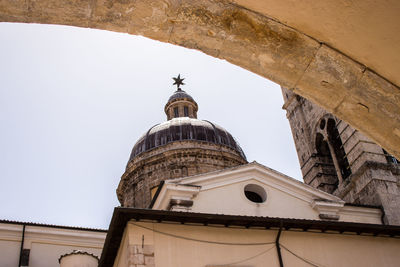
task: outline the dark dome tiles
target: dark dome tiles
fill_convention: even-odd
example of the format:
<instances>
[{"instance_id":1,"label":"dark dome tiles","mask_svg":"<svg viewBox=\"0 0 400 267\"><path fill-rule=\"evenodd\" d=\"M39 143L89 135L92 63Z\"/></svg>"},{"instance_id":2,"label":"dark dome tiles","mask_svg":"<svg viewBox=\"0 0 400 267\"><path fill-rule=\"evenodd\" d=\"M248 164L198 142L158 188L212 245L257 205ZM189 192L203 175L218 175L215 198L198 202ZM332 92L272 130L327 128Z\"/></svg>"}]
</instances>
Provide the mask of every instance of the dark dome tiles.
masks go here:
<instances>
[{"instance_id":1,"label":"dark dome tiles","mask_svg":"<svg viewBox=\"0 0 400 267\"><path fill-rule=\"evenodd\" d=\"M186 98L191 100L194 101L194 99L188 94L184 91L182 90L178 91L175 91L173 95L169 98L168 102L170 102L176 99Z\"/></svg>"},{"instance_id":2,"label":"dark dome tiles","mask_svg":"<svg viewBox=\"0 0 400 267\"><path fill-rule=\"evenodd\" d=\"M132 150L130 161L138 155L151 149L165 145L172 142L179 141L190 140L208 142L229 147L239 153L244 159L246 158L241 148L230 134L224 129L209 122L185 117L181 117L153 126L135 145Z\"/></svg>"}]
</instances>

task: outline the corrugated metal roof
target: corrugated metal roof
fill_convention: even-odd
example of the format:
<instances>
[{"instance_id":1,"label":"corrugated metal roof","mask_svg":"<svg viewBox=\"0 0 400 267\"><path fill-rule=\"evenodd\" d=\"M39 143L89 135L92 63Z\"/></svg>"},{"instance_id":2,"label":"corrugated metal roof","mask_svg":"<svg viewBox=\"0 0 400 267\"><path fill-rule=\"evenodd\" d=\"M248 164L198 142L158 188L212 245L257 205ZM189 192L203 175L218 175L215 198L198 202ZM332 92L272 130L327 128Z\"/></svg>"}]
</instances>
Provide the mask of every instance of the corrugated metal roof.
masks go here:
<instances>
[{"instance_id":1,"label":"corrugated metal roof","mask_svg":"<svg viewBox=\"0 0 400 267\"><path fill-rule=\"evenodd\" d=\"M102 232L106 232L109 230L102 229L90 228L71 226L66 226L49 224L39 223L29 222L25 222L9 220L3 219L4 220L0 220L0 223L9 224L13 224L30 226L45 227L56 228L65 229L76 230L89 231Z\"/></svg>"}]
</instances>

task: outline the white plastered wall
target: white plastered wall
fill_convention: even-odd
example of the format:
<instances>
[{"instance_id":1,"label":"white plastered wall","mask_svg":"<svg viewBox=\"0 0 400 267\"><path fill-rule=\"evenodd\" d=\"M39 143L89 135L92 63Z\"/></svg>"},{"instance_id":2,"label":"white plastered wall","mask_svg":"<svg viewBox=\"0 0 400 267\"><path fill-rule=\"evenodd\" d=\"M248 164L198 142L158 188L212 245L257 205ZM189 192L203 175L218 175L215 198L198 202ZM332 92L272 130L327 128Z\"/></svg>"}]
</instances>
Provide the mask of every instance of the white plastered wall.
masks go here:
<instances>
[{"instance_id":1,"label":"white plastered wall","mask_svg":"<svg viewBox=\"0 0 400 267\"><path fill-rule=\"evenodd\" d=\"M155 267L209 267L223 265L261 267L268 263L268 266L279 266L275 242L278 230L234 228L221 226L185 225L174 223L130 222L127 226L125 235L129 235L129 243L127 238L122 241L120 250L129 251L128 247L134 245L141 245L143 239L145 244L154 246ZM284 266L306 267L311 266L303 260L311 261L317 266L330 266L397 267L400 260L400 240L395 238L348 234L295 231L282 231L280 242ZM126 267L127 259L122 257L130 257L129 253L121 254L113 267ZM218 244L214 242L222 242L226 244Z\"/></svg>"},{"instance_id":2,"label":"white plastered wall","mask_svg":"<svg viewBox=\"0 0 400 267\"><path fill-rule=\"evenodd\" d=\"M315 210L311 209L309 203L301 199L294 197L274 188L269 187L255 179L251 179L249 180L235 183L224 186L213 188L209 190L201 190L194 200L194 203L191 211L205 213L214 213L240 215L261 216L278 217L289 218L287 217L310 219L318 219L318 214ZM248 184L255 184L261 186L266 191L267 197L266 201L263 203L255 203L247 199L244 193L244 187Z\"/></svg>"}]
</instances>

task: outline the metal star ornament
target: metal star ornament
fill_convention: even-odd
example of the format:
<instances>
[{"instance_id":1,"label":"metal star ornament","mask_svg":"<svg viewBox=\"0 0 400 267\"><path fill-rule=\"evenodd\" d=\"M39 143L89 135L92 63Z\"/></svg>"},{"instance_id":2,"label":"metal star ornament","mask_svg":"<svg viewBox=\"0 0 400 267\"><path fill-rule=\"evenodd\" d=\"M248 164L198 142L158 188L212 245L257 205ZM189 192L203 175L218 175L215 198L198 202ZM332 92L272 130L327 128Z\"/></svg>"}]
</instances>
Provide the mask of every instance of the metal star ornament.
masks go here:
<instances>
[{"instance_id":1,"label":"metal star ornament","mask_svg":"<svg viewBox=\"0 0 400 267\"><path fill-rule=\"evenodd\" d=\"M185 84L183 82L184 78L180 78L180 74L179 73L178 77L173 77L174 82L173 85L177 85L177 90L179 91L181 90L180 86Z\"/></svg>"}]
</instances>

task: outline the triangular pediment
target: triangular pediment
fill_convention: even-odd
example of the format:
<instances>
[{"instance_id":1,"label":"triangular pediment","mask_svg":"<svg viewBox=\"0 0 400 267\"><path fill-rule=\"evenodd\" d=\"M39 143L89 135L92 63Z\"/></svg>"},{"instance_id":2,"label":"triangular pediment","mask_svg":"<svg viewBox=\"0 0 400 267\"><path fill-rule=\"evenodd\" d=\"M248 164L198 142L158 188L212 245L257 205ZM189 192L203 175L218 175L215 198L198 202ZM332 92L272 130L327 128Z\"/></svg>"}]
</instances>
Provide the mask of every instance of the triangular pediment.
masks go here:
<instances>
[{"instance_id":1,"label":"triangular pediment","mask_svg":"<svg viewBox=\"0 0 400 267\"><path fill-rule=\"evenodd\" d=\"M296 198L307 201L317 199L332 201L341 201L341 199L332 195L312 187L291 177L285 175L279 172L255 162L250 163L233 168L231 168L220 171L173 180L168 180L168 182L184 185L192 185L201 186L203 190L211 190L214 188L221 187L240 182L253 180L264 184L269 187L286 193Z\"/></svg>"},{"instance_id":2,"label":"triangular pediment","mask_svg":"<svg viewBox=\"0 0 400 267\"><path fill-rule=\"evenodd\" d=\"M194 176L177 179L166 180L157 198L154 203L153 208L191 211L196 212L254 216L260 216L307 219L329 219L338 220L340 216L340 211L346 209L344 201L337 197L312 187L260 164L255 161L241 166Z\"/></svg>"}]
</instances>

